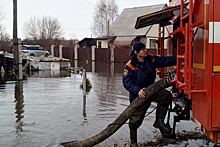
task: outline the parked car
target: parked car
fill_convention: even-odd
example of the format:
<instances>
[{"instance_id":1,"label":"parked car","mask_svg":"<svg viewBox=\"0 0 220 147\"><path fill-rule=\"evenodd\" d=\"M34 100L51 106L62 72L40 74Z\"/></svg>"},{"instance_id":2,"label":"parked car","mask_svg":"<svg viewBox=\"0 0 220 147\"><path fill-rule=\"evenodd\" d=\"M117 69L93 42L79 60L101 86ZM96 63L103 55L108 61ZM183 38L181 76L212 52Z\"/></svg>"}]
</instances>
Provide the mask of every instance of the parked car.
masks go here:
<instances>
[{"instance_id":1,"label":"parked car","mask_svg":"<svg viewBox=\"0 0 220 147\"><path fill-rule=\"evenodd\" d=\"M39 45L22 45L22 55L25 56L46 56L46 57L50 55L50 53L44 48Z\"/></svg>"}]
</instances>

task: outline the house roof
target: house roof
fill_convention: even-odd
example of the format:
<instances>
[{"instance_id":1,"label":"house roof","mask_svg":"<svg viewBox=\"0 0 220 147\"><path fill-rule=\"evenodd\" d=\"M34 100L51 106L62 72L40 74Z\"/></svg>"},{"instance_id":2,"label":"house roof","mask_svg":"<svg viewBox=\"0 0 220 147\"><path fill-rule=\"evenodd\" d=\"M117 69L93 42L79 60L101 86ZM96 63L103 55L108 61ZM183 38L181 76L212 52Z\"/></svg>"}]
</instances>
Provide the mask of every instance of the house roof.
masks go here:
<instances>
[{"instance_id":1,"label":"house roof","mask_svg":"<svg viewBox=\"0 0 220 147\"><path fill-rule=\"evenodd\" d=\"M116 39L114 41L114 45L117 46L130 46L132 41L133 40L137 37L136 36L132 36L130 37L116 37Z\"/></svg>"},{"instance_id":2,"label":"house roof","mask_svg":"<svg viewBox=\"0 0 220 147\"><path fill-rule=\"evenodd\" d=\"M142 36L147 34L148 30L149 27L150 29L150 26L139 29L135 29L135 24L137 20L138 17L144 15L155 12L156 11L162 10L166 5L167 4L159 4L157 5L146 6L140 7L128 8L124 9L120 15L117 18L110 28L110 32L112 36Z\"/></svg>"},{"instance_id":3,"label":"house roof","mask_svg":"<svg viewBox=\"0 0 220 147\"><path fill-rule=\"evenodd\" d=\"M110 43L117 37L113 36L105 36L101 37L93 38L88 38L86 37L81 40L76 44L79 44L81 47L82 45L90 47L91 46L96 45L96 41L99 40L105 40L109 42L107 43Z\"/></svg>"}]
</instances>

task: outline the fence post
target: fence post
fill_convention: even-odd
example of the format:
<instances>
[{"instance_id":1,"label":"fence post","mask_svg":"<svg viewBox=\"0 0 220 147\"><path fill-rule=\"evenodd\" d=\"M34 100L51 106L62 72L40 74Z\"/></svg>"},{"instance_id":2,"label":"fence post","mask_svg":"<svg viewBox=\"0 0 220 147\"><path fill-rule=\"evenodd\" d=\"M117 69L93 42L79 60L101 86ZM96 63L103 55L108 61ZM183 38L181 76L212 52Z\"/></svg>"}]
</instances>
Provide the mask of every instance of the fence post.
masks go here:
<instances>
[{"instance_id":1,"label":"fence post","mask_svg":"<svg viewBox=\"0 0 220 147\"><path fill-rule=\"evenodd\" d=\"M62 51L63 45L59 45L59 58L62 58Z\"/></svg>"},{"instance_id":2,"label":"fence post","mask_svg":"<svg viewBox=\"0 0 220 147\"><path fill-rule=\"evenodd\" d=\"M95 61L92 61L92 72L95 72Z\"/></svg>"},{"instance_id":3,"label":"fence post","mask_svg":"<svg viewBox=\"0 0 220 147\"><path fill-rule=\"evenodd\" d=\"M92 61L95 61L96 60L95 57L96 59L95 54L95 50L96 46L93 45L91 48L92 50Z\"/></svg>"},{"instance_id":4,"label":"fence post","mask_svg":"<svg viewBox=\"0 0 220 147\"><path fill-rule=\"evenodd\" d=\"M77 70L78 64L78 51L79 45L77 43L74 48L74 63L75 67L74 65L75 69L76 70Z\"/></svg>"},{"instance_id":5,"label":"fence post","mask_svg":"<svg viewBox=\"0 0 220 147\"><path fill-rule=\"evenodd\" d=\"M114 52L115 46L113 45L111 46L110 47L110 61L113 62L114 62Z\"/></svg>"},{"instance_id":6,"label":"fence post","mask_svg":"<svg viewBox=\"0 0 220 147\"><path fill-rule=\"evenodd\" d=\"M74 60L78 60L78 51L79 45L77 43L74 48Z\"/></svg>"},{"instance_id":7,"label":"fence post","mask_svg":"<svg viewBox=\"0 0 220 147\"><path fill-rule=\"evenodd\" d=\"M55 45L51 45L51 57L54 57L54 49Z\"/></svg>"}]
</instances>

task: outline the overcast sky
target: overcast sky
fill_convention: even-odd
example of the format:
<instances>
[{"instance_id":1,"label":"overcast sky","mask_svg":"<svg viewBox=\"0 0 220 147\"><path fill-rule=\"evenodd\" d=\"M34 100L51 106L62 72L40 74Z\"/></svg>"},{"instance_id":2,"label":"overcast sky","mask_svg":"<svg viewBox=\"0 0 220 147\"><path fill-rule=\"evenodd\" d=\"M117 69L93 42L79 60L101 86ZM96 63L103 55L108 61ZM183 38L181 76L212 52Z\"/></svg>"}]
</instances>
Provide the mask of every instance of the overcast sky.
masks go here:
<instances>
[{"instance_id":1,"label":"overcast sky","mask_svg":"<svg viewBox=\"0 0 220 147\"><path fill-rule=\"evenodd\" d=\"M23 39L22 33L22 29L24 22L27 22L31 17L35 17L50 16L58 19L62 26L65 33L64 37L68 39L71 38L77 38L81 40L85 37L91 37L92 33L90 27L93 22L93 13L98 0L18 0L18 37ZM122 9L128 8L158 4L168 3L169 0L115 0L119 8L119 14L124 10ZM8 33L12 36L13 17L13 0L0 0L0 5L6 14L2 22L7 29Z\"/></svg>"}]
</instances>

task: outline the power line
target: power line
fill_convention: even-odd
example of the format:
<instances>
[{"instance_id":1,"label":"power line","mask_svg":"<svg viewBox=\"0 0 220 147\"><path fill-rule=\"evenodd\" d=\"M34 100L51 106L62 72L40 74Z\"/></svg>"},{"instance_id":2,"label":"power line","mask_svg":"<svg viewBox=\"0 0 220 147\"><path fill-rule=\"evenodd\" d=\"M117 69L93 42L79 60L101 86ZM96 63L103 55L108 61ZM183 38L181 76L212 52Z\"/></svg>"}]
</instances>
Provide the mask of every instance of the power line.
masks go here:
<instances>
[{"instance_id":1,"label":"power line","mask_svg":"<svg viewBox=\"0 0 220 147\"><path fill-rule=\"evenodd\" d=\"M87 0L85 0L86 2L94 6L96 5L92 3Z\"/></svg>"}]
</instances>

